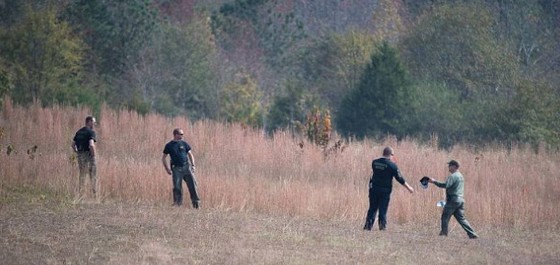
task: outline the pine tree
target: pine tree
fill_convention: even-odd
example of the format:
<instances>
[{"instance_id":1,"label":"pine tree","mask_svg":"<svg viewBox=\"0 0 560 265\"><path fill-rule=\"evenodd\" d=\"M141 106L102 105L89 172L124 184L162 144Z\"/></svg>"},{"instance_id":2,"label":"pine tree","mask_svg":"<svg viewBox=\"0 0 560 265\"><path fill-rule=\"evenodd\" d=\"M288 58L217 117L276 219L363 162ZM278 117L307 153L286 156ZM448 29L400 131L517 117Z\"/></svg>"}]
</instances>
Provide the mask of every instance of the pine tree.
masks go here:
<instances>
[{"instance_id":1,"label":"pine tree","mask_svg":"<svg viewBox=\"0 0 560 265\"><path fill-rule=\"evenodd\" d=\"M410 111L408 105L411 89L403 66L398 57L396 49L391 47L387 42L383 42L376 53L372 54L371 61L367 66L360 81L355 89L348 93L343 100L336 122L339 131L345 136L354 136L358 138L383 136L388 133L401 137L407 133L408 128L406 120Z\"/></svg>"}]
</instances>

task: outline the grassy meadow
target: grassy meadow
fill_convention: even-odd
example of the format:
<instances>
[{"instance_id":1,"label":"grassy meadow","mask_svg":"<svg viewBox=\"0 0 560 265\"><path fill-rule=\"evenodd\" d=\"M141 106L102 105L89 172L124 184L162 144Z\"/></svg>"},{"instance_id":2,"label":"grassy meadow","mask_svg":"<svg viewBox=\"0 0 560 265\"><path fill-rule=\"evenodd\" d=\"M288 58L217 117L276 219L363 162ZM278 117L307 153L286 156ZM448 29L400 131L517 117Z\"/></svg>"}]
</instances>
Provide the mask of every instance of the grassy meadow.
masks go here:
<instances>
[{"instance_id":1,"label":"grassy meadow","mask_svg":"<svg viewBox=\"0 0 560 265\"><path fill-rule=\"evenodd\" d=\"M558 251L547 247L560 242L560 184L558 180L560 154L517 147L510 150L497 147L478 149L462 146L445 151L410 140L398 141L390 138L383 142L359 141L345 143L343 147L326 155L322 149L298 138L281 131L270 138L261 131L209 121L192 122L183 117L169 118L154 114L143 116L127 111L116 111L102 106L96 127L98 154L97 163L101 189L101 201L97 204L79 204L74 199L78 183L77 161L70 147L74 132L82 126L89 109L58 106L43 108L38 103L26 108L5 102L0 114L0 229L5 247L0 257L16 264L30 264L22 255L27 248L50 249L49 255L35 257L42 263L58 264L70 249L86 244L79 257L68 258L79 263L148 264L183 262L194 264L288 263L292 264L359 263L370 263L369 258L381 253L390 257L396 264L415 264L415 258L401 254L419 255L431 263L453 263L453 252L443 252L437 256L428 258L425 252L434 247L470 252L461 263L554 263L560 261ZM389 229L386 234L369 237L361 229L368 205L367 185L371 172L371 160L378 157L385 146L394 147L398 165L416 192L411 194L395 182L388 215ZM161 163L163 146L172 138L172 130L177 127L184 129L186 140L191 144L197 164L197 176L202 204L201 211L171 208L171 177L167 175ZM419 179L426 174L442 181L448 175L446 163L450 158L459 160L466 179L466 216L483 239L493 237L492 241L470 244L460 227L452 219L450 240L442 241L437 236L441 211L435 204L444 197L444 190L431 186L426 190L420 188ZM74 237L82 233L93 233L89 226L100 230L99 238L105 232L117 235L107 240L124 251L117 255L111 245L47 239L54 237ZM183 236L201 241L191 242L211 256L191 256L187 259L178 247L187 244ZM171 231L178 220L196 224L192 233ZM68 222L71 229L40 229L46 222L51 225ZM171 244L175 247L162 255L165 244ZM53 206L49 206L54 198L67 198ZM146 248L159 256L147 257ZM402 251L419 246L419 252ZM370 246L362 246L361 242L378 242ZM34 226L26 227L25 222L35 222ZM194 235L209 233L208 238ZM214 230L217 222L222 228ZM137 243L140 234L143 244ZM63 231L56 236L52 231Z\"/></svg>"},{"instance_id":2,"label":"grassy meadow","mask_svg":"<svg viewBox=\"0 0 560 265\"><path fill-rule=\"evenodd\" d=\"M389 222L403 224L412 222L431 223L438 217L440 209L435 206L436 201L444 198L444 190L431 186L426 191L420 188L418 180L426 174L442 181L448 175L446 163L449 159L457 159L462 163L461 170L466 178L467 214L472 223L511 227L558 226L560 222L560 183L558 179L560 153L536 152L523 148L505 149L491 148L478 152L459 146L450 151L443 151L408 140L398 142L391 139L381 143L369 141L346 143L341 150L326 155L321 149L306 142L300 147L301 140L281 132L270 138L260 131L208 121L191 122L184 117L168 118L154 114L142 116L132 112L102 108L96 129L98 137L98 173L103 201L161 202L171 203L171 180L163 168L161 161L163 147L172 137L172 129L177 127L185 129L185 139L191 144L197 164L197 176L203 207L241 212L249 212L342 220L363 220L367 206L367 183L371 173L371 160L378 157L385 146L394 146L398 165L409 183L417 190L412 195L395 182L389 213ZM6 102L0 116L1 137L0 172L2 185L26 185L43 187L59 192L73 194L77 191L77 162L70 147L73 134L82 126L89 110L69 107L42 108L38 103L26 109Z\"/></svg>"}]
</instances>

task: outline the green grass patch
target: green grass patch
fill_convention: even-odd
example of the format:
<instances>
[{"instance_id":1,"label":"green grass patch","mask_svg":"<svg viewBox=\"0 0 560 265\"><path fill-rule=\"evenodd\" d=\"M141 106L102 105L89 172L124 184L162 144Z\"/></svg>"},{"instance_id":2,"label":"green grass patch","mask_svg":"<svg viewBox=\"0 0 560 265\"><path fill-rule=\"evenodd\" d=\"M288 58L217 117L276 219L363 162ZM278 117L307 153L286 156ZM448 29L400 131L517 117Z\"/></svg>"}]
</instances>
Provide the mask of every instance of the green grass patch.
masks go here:
<instances>
[{"instance_id":1,"label":"green grass patch","mask_svg":"<svg viewBox=\"0 0 560 265\"><path fill-rule=\"evenodd\" d=\"M0 187L0 205L7 205L19 203L41 204L54 205L70 205L72 201L70 195L66 193L43 187L39 187L30 185L25 185L9 186L2 184Z\"/></svg>"}]
</instances>

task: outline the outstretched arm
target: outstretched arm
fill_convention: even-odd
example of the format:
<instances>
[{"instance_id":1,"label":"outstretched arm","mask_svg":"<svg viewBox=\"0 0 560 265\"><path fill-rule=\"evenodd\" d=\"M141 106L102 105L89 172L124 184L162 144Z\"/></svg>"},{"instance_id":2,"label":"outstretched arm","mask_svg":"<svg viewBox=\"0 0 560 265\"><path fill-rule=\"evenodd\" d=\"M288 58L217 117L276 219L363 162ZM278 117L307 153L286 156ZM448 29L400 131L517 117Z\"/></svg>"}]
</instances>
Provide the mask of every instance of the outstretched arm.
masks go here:
<instances>
[{"instance_id":1,"label":"outstretched arm","mask_svg":"<svg viewBox=\"0 0 560 265\"><path fill-rule=\"evenodd\" d=\"M410 193L413 193L414 191L414 189L406 182L402 185L407 188Z\"/></svg>"},{"instance_id":2,"label":"outstretched arm","mask_svg":"<svg viewBox=\"0 0 560 265\"><path fill-rule=\"evenodd\" d=\"M410 193L413 193L414 191L414 190L405 180L400 171L401 170L397 170L397 173L395 177L398 182L406 188L407 188Z\"/></svg>"},{"instance_id":3,"label":"outstretched arm","mask_svg":"<svg viewBox=\"0 0 560 265\"><path fill-rule=\"evenodd\" d=\"M442 188L446 188L447 184L447 182L440 182L436 180L435 179L430 177L429 182L434 184L436 186Z\"/></svg>"}]
</instances>

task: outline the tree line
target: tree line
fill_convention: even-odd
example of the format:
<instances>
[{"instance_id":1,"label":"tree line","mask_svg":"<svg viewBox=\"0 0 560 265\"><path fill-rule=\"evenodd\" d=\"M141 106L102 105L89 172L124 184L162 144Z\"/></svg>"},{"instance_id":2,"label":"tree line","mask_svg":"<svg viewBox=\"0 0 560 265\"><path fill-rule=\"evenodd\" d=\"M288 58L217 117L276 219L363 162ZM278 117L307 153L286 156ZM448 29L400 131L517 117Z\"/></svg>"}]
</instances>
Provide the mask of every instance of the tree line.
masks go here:
<instances>
[{"instance_id":1,"label":"tree line","mask_svg":"<svg viewBox=\"0 0 560 265\"><path fill-rule=\"evenodd\" d=\"M143 113L156 112L171 116L186 115L193 119L212 119L262 128L269 132L284 129L296 131L309 122L309 116L320 115L333 119L332 129L340 135L359 139L383 137L387 135L427 140L437 137L441 145L448 146L461 142L484 144L488 142L542 144L558 148L560 140L560 0L393 1L387 0L323 1L281 0L23 0L19 1L0 1L0 96L8 96L17 103L28 104L38 99L45 105L59 104L86 105L98 110L100 104L106 103L116 108L128 108Z\"/></svg>"}]
</instances>

